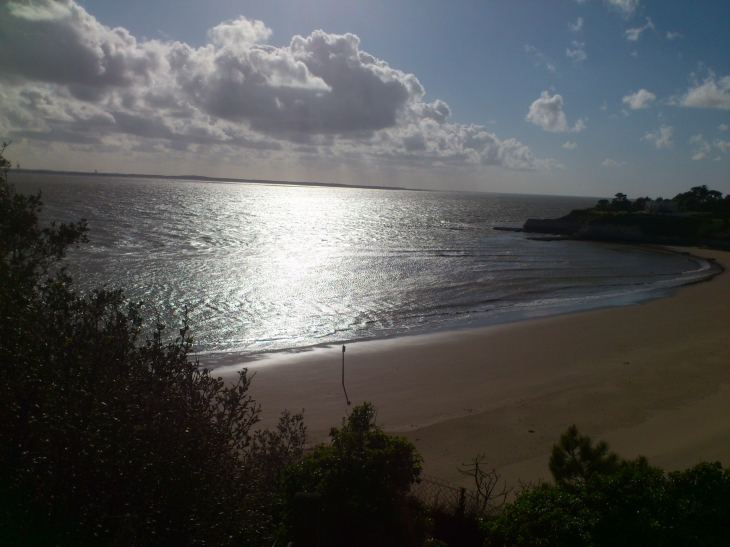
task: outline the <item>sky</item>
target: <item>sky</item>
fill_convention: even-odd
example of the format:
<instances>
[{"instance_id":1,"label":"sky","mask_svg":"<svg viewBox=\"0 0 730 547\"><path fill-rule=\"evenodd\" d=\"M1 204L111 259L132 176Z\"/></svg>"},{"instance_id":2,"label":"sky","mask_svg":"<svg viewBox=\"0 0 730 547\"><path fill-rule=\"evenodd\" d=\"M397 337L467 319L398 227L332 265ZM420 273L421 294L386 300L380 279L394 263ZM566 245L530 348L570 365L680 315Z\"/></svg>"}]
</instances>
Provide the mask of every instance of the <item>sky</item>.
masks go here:
<instances>
[{"instance_id":1,"label":"sky","mask_svg":"<svg viewBox=\"0 0 730 547\"><path fill-rule=\"evenodd\" d=\"M125 0L0 0L0 139L14 142L5 154L24 168L224 177L357 184L445 190L596 196L670 196L700 184L730 194L730 3L724 0L680 2L661 0L388 0Z\"/></svg>"}]
</instances>

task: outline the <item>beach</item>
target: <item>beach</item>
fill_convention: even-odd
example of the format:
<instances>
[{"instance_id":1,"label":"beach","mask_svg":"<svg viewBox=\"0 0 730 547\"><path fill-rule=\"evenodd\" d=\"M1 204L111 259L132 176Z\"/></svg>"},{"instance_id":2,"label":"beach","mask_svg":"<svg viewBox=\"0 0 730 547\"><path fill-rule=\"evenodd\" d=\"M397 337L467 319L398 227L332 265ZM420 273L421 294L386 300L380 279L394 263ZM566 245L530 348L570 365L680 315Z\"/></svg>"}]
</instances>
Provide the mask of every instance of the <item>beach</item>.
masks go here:
<instances>
[{"instance_id":1,"label":"beach","mask_svg":"<svg viewBox=\"0 0 730 547\"><path fill-rule=\"evenodd\" d=\"M354 405L368 400L378 408L377 422L389 433L407 437L424 457L423 473L469 486L469 479L458 472L459 465L482 453L509 485L551 478L547 464L551 447L570 424L597 440L606 440L624 459L644 455L667 470L684 469L702 460L730 463L730 277L726 271L710 280L675 290L671 296L631 305L610 307L498 325L346 344L345 379L348 396ZM340 344L297 353L278 353L243 364L255 375L249 392L263 408L261 427L273 427L281 410L304 410L310 446L326 440L330 427L338 426L348 410L341 382L342 352ZM675 249L714 259L726 268L730 267L730 253L709 249ZM240 366L217 369L214 373L231 380Z\"/></svg>"}]
</instances>

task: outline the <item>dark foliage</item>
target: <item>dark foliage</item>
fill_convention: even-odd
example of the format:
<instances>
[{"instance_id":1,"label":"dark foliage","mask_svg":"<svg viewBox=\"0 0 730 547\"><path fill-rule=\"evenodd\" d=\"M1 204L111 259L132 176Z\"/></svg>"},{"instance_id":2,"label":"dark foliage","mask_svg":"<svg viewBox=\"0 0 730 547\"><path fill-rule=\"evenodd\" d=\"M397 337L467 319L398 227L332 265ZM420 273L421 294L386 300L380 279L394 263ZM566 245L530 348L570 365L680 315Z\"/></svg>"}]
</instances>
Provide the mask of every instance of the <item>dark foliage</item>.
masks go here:
<instances>
[{"instance_id":1,"label":"dark foliage","mask_svg":"<svg viewBox=\"0 0 730 547\"><path fill-rule=\"evenodd\" d=\"M647 196L645 197L639 197L635 199L632 203L630 208L631 212L641 212L645 211L646 205L651 199L651 198ZM660 197L656 199L661 199Z\"/></svg>"},{"instance_id":2,"label":"dark foliage","mask_svg":"<svg viewBox=\"0 0 730 547\"><path fill-rule=\"evenodd\" d=\"M430 516L433 523L433 537L444 544L448 547L480 547L484 545L485 536L480 526L481 518L452 512L448 512L441 509L435 509L430 512Z\"/></svg>"},{"instance_id":3,"label":"dark foliage","mask_svg":"<svg viewBox=\"0 0 730 547\"><path fill-rule=\"evenodd\" d=\"M321 495L320 546L398 546L421 545L425 538L425 520L420 506L407 498L410 487L417 481L421 471L421 458L413 445L404 439L387 435L375 423L375 410L369 402L355 407L340 429L332 428L330 433L331 443L317 446L313 453L286 469L283 481L291 507L295 493L301 492Z\"/></svg>"},{"instance_id":4,"label":"dark foliage","mask_svg":"<svg viewBox=\"0 0 730 547\"><path fill-rule=\"evenodd\" d=\"M590 437L580 434L574 424L562 435L558 443L553 447L549 463L550 470L556 483L568 485L587 481L595 473L609 474L617 470L619 460L617 455L609 451L607 443L603 442L594 445Z\"/></svg>"},{"instance_id":5,"label":"dark foliage","mask_svg":"<svg viewBox=\"0 0 730 547\"><path fill-rule=\"evenodd\" d=\"M632 209L633 203L628 199L626 194L618 192L612 200L602 199L597 202L595 209L601 211L610 211L614 212L623 211L628 211Z\"/></svg>"},{"instance_id":6,"label":"dark foliage","mask_svg":"<svg viewBox=\"0 0 730 547\"><path fill-rule=\"evenodd\" d=\"M583 480L531 487L520 493L512 504L508 504L497 518L482 525L489 546L607 547L612 546L716 547L725 546L730 536L730 469L723 469L720 464L702 463L686 471L666 474L659 468L650 466L644 457L631 461L620 461L618 465L596 470Z\"/></svg>"},{"instance_id":7,"label":"dark foliage","mask_svg":"<svg viewBox=\"0 0 730 547\"><path fill-rule=\"evenodd\" d=\"M611 201L610 208L615 211L627 211L631 208L632 202L628 199L626 194L618 192L615 196Z\"/></svg>"},{"instance_id":8,"label":"dark foliage","mask_svg":"<svg viewBox=\"0 0 730 547\"><path fill-rule=\"evenodd\" d=\"M602 211L600 205L593 209L574 210L560 220L568 221L575 233L580 234L584 231L604 227L609 228L637 228L639 233L651 240L662 242L661 238L682 238L688 242L696 242L697 238L706 239L714 239L718 234L727 233L730 228L730 200L722 200L722 204L728 203L728 209L726 213L721 212L709 214L692 214L679 216L671 215L657 215L635 214L625 211L614 211L609 208ZM595 239L601 239L594 234Z\"/></svg>"},{"instance_id":9,"label":"dark foliage","mask_svg":"<svg viewBox=\"0 0 730 547\"><path fill-rule=\"evenodd\" d=\"M708 189L707 185L692 187L689 191L678 194L671 200L676 202L681 206L690 211L700 211L711 210L713 205L721 203L722 197L722 193L718 191Z\"/></svg>"},{"instance_id":10,"label":"dark foliage","mask_svg":"<svg viewBox=\"0 0 730 547\"><path fill-rule=\"evenodd\" d=\"M122 291L99 290L84 298L77 296L60 262L69 246L86 241L86 222L40 227L41 196L18 196L3 173L0 183L0 446L0 544L7 545L270 545L276 500L275 491L282 468L301 455L304 437L301 415L284 414L277 432L253 432L260 408L248 394L250 378L243 370L235 385L228 385L188 358L192 342L185 317L176 336L166 337L164 326L158 324L144 340L142 305L126 303Z\"/></svg>"}]
</instances>

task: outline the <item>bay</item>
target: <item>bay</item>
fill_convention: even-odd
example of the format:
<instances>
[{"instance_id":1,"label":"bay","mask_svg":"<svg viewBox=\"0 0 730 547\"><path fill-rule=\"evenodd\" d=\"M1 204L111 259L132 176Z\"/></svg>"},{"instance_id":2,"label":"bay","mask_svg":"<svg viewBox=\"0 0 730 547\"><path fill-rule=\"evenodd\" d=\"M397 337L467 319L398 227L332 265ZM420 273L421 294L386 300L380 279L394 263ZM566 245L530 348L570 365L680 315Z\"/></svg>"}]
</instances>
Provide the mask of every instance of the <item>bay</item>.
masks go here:
<instances>
[{"instance_id":1,"label":"bay","mask_svg":"<svg viewBox=\"0 0 730 547\"><path fill-rule=\"evenodd\" d=\"M122 288L131 300L144 300L147 314L174 325L187 307L199 354L230 353L245 355L325 344L509 321L591 307L632 303L666 294L675 287L708 276L711 265L687 256L631 246L570 241L546 242L526 240L524 234L492 230L494 226L519 226L529 217L549 218L594 205L597 198L478 193L428 192L354 188L204 182L125 177L103 177L11 172L11 180L21 192L43 191L44 220L66 221L87 218L91 243L69 253L68 265L82 293L97 287Z\"/></svg>"}]
</instances>

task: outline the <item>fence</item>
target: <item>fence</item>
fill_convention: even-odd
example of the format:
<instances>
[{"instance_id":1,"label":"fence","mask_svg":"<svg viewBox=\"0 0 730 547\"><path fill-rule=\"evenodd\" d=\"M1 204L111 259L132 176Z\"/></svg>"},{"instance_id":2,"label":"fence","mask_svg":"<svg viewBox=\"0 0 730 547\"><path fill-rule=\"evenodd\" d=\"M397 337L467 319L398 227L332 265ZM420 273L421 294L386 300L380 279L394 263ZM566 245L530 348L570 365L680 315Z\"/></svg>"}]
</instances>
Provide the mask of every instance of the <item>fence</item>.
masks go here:
<instances>
[{"instance_id":1,"label":"fence","mask_svg":"<svg viewBox=\"0 0 730 547\"><path fill-rule=\"evenodd\" d=\"M474 491L470 491L454 483L431 476L421 475L420 483L413 485L410 494L423 503L433 508L451 513L458 513L470 515L486 515L492 513L495 507L490 499L485 502L483 497Z\"/></svg>"}]
</instances>

